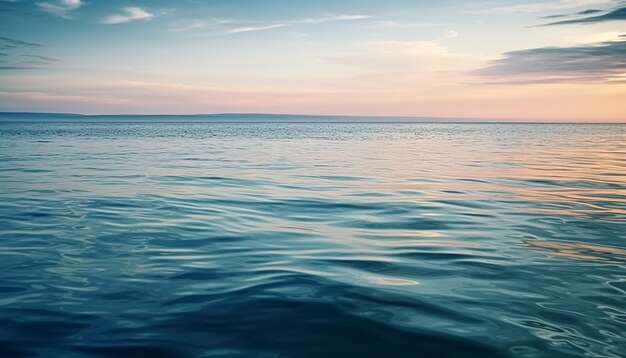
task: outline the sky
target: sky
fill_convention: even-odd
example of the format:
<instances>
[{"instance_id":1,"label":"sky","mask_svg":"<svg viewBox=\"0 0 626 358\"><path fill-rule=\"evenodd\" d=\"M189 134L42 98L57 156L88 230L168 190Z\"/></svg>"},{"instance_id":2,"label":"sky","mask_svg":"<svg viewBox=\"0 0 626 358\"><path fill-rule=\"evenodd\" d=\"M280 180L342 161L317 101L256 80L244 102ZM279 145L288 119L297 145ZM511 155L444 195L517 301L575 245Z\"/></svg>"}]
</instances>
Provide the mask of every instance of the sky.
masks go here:
<instances>
[{"instance_id":1,"label":"sky","mask_svg":"<svg viewBox=\"0 0 626 358\"><path fill-rule=\"evenodd\" d=\"M55 112L94 114L131 114L264 113L336 115L403 116L497 119L597 121L626 122L626 1L616 0L476 0L376 0L260 0L106 0L0 0L0 111Z\"/></svg>"}]
</instances>

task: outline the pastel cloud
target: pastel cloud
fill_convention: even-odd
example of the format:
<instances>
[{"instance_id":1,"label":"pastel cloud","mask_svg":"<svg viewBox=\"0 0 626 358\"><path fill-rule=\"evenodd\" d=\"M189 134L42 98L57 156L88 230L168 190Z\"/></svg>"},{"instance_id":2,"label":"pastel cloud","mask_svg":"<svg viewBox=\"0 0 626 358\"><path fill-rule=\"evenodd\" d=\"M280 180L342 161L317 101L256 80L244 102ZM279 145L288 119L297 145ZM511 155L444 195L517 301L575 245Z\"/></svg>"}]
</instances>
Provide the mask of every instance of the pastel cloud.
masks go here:
<instances>
[{"instance_id":1,"label":"pastel cloud","mask_svg":"<svg viewBox=\"0 0 626 358\"><path fill-rule=\"evenodd\" d=\"M289 26L286 24L274 24L270 25L258 26L253 26L239 27L233 28L227 31L227 33L231 34L248 32L261 31L275 29L284 27Z\"/></svg>"},{"instance_id":2,"label":"pastel cloud","mask_svg":"<svg viewBox=\"0 0 626 358\"><path fill-rule=\"evenodd\" d=\"M439 41L404 41L378 40L362 44L349 52L328 56L329 59L338 63L344 64L374 72L401 72L403 77L411 73L436 73L465 71L474 68L487 59L483 54L461 53L452 52L449 48ZM443 34L443 39L455 37L459 34L451 30Z\"/></svg>"},{"instance_id":3,"label":"pastel cloud","mask_svg":"<svg viewBox=\"0 0 626 358\"><path fill-rule=\"evenodd\" d=\"M329 15L321 17L315 17L296 20L291 21L291 23L308 24L318 24L330 22L341 21L347 21L362 20L372 18L368 15L354 14L341 14L339 15Z\"/></svg>"},{"instance_id":4,"label":"pastel cloud","mask_svg":"<svg viewBox=\"0 0 626 358\"><path fill-rule=\"evenodd\" d=\"M69 18L72 12L78 9L85 4L80 0L60 0L56 2L45 2L37 3L37 5L40 9L44 11L63 18Z\"/></svg>"},{"instance_id":5,"label":"pastel cloud","mask_svg":"<svg viewBox=\"0 0 626 358\"><path fill-rule=\"evenodd\" d=\"M170 28L176 32L201 33L218 34L232 34L262 31L290 27L301 25L318 25L333 22L343 22L364 20L372 18L371 16L359 14L331 14L323 16L286 20L277 22L252 22L240 20L214 18L198 20L191 20L184 22L179 21Z\"/></svg>"},{"instance_id":6,"label":"pastel cloud","mask_svg":"<svg viewBox=\"0 0 626 358\"><path fill-rule=\"evenodd\" d=\"M105 18L101 23L108 24L118 24L127 23L133 21L142 20L146 20L153 17L155 15L140 7L126 7L122 9L121 13L111 15Z\"/></svg>"}]
</instances>

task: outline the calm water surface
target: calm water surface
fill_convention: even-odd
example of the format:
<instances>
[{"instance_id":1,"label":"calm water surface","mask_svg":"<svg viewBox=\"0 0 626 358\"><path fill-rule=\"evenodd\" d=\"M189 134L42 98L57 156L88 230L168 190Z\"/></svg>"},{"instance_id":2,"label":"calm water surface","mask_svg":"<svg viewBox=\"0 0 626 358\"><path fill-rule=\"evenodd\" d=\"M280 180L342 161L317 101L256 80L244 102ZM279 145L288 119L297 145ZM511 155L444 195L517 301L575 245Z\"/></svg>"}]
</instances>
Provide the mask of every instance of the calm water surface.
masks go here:
<instances>
[{"instance_id":1,"label":"calm water surface","mask_svg":"<svg viewBox=\"0 0 626 358\"><path fill-rule=\"evenodd\" d=\"M461 357L626 357L626 125L585 125L374 123L4 123L0 124L0 355L4 357L161 356L345 357L366 356Z\"/></svg>"}]
</instances>

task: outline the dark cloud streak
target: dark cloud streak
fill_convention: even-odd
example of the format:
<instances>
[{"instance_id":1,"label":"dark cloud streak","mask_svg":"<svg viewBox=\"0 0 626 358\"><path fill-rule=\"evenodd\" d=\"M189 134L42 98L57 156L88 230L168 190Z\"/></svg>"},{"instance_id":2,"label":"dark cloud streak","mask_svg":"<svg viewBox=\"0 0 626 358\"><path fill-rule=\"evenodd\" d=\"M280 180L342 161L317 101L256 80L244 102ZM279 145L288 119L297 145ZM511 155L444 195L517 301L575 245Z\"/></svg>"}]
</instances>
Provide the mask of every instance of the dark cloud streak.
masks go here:
<instances>
[{"instance_id":1,"label":"dark cloud streak","mask_svg":"<svg viewBox=\"0 0 626 358\"><path fill-rule=\"evenodd\" d=\"M0 71L15 70L28 70L48 68L49 65L59 61L58 59L46 56L26 53L22 52L43 46L41 44L19 40L7 37L0 37L0 50L5 50L8 52L0 52Z\"/></svg>"},{"instance_id":2,"label":"dark cloud streak","mask_svg":"<svg viewBox=\"0 0 626 358\"><path fill-rule=\"evenodd\" d=\"M595 9L587 9L589 10L584 10L579 12L566 14L558 14L546 16L541 17L541 19L546 19L561 18L579 15L589 15L597 13L603 12L603 10Z\"/></svg>"},{"instance_id":3,"label":"dark cloud streak","mask_svg":"<svg viewBox=\"0 0 626 358\"><path fill-rule=\"evenodd\" d=\"M580 24L587 24L604 22L611 21L619 21L626 20L626 7L622 7L602 15L587 17L576 19L566 20L560 21L544 24L538 26L552 26L557 25ZM587 10L579 13L577 13L581 15L594 13L599 12L596 10Z\"/></svg>"},{"instance_id":4,"label":"dark cloud streak","mask_svg":"<svg viewBox=\"0 0 626 358\"><path fill-rule=\"evenodd\" d=\"M502 83L513 84L577 82L584 83L613 83L622 82L626 73L626 38L622 36L619 40L587 45L568 47L547 47L508 52L504 54L503 58L490 62L487 66L476 71L475 74L485 79L490 83Z\"/></svg>"},{"instance_id":5,"label":"dark cloud streak","mask_svg":"<svg viewBox=\"0 0 626 358\"><path fill-rule=\"evenodd\" d=\"M36 66L26 66L14 65L10 65L6 66L0 65L0 71L5 70L33 70L42 69L42 67Z\"/></svg>"},{"instance_id":6,"label":"dark cloud streak","mask_svg":"<svg viewBox=\"0 0 626 358\"><path fill-rule=\"evenodd\" d=\"M30 42L23 41L10 38L6 37L0 37L0 43L1 41L4 45L8 45L12 47L38 47L42 46L41 44Z\"/></svg>"},{"instance_id":7,"label":"dark cloud streak","mask_svg":"<svg viewBox=\"0 0 626 358\"><path fill-rule=\"evenodd\" d=\"M47 62L56 62L60 61L58 59L45 56L36 55L28 54L24 54L21 56L26 57L28 57L38 59Z\"/></svg>"},{"instance_id":8,"label":"dark cloud streak","mask_svg":"<svg viewBox=\"0 0 626 358\"><path fill-rule=\"evenodd\" d=\"M581 11L576 14L579 15L589 15L591 14L603 12L602 10L594 9L589 9L587 10Z\"/></svg>"}]
</instances>

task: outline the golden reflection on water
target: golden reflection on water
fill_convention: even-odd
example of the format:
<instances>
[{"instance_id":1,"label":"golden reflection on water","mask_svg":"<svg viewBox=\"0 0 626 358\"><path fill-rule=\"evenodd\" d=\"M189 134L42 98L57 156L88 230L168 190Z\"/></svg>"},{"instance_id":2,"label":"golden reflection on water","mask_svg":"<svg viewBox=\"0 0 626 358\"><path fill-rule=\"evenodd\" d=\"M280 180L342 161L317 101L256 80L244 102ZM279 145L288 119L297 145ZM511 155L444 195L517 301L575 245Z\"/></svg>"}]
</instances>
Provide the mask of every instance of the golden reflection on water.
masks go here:
<instances>
[{"instance_id":1,"label":"golden reflection on water","mask_svg":"<svg viewBox=\"0 0 626 358\"><path fill-rule=\"evenodd\" d=\"M552 255L584 260L619 263L626 263L626 249L622 249L609 246L594 244L578 242L546 241L542 240L526 240L527 244L537 249L537 251L548 252Z\"/></svg>"},{"instance_id":2,"label":"golden reflection on water","mask_svg":"<svg viewBox=\"0 0 626 358\"><path fill-rule=\"evenodd\" d=\"M373 275L363 275L362 278L373 283L382 285L395 286L401 286L418 285L420 282L412 280L406 279L402 279L394 277L390 277L378 275Z\"/></svg>"}]
</instances>

